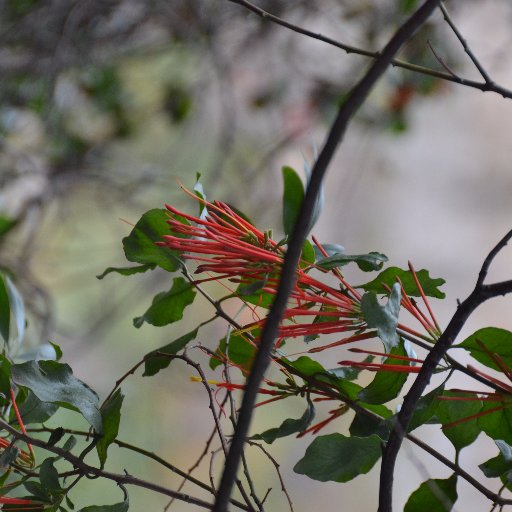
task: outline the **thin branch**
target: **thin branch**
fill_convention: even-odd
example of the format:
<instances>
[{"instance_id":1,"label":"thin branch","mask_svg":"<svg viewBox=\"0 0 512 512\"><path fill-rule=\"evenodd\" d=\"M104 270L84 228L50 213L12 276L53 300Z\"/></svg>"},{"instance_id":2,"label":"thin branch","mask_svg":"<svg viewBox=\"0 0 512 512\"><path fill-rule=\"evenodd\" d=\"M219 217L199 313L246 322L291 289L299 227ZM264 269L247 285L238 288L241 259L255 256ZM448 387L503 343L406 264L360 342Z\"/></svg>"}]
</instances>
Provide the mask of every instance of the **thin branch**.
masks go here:
<instances>
[{"instance_id":1,"label":"thin branch","mask_svg":"<svg viewBox=\"0 0 512 512\"><path fill-rule=\"evenodd\" d=\"M246 0L227 0L246 8L261 17L295 32L323 42L343 50L348 54L355 54L375 59L379 58L379 52L375 52L348 45L318 33L313 32L288 22L260 8ZM459 77L451 73L439 71L426 67L410 63L400 59L392 59L390 65L418 73L479 90L483 92L493 92L498 94L507 99L512 99L512 90L503 87L498 85L491 80L487 81L484 76L485 82L480 82ZM474 55L471 52L473 62Z\"/></svg>"},{"instance_id":2,"label":"thin branch","mask_svg":"<svg viewBox=\"0 0 512 512\"><path fill-rule=\"evenodd\" d=\"M473 52L470 48L466 40L462 35L454 23L449 14L443 2L440 3L440 8L443 14L444 19L450 27L461 44L464 50L480 73L486 84L492 85L494 82L490 77L485 69L476 57Z\"/></svg>"},{"instance_id":3,"label":"thin branch","mask_svg":"<svg viewBox=\"0 0 512 512\"><path fill-rule=\"evenodd\" d=\"M326 171L330 163L351 119L364 102L375 84L388 68L393 57L403 45L430 16L439 4L440 0L427 0L398 30L375 60L365 75L350 92L345 102L341 106L321 152L314 166L306 194L289 242L275 299L265 322L251 371L248 377L237 424L231 444L212 512L226 512L229 500L253 414L259 386L270 361L270 356L279 327L282 315L286 308L288 297L294 284L296 271L302 248Z\"/></svg>"},{"instance_id":4,"label":"thin branch","mask_svg":"<svg viewBox=\"0 0 512 512\"><path fill-rule=\"evenodd\" d=\"M459 306L445 330L427 356L417 377L404 399L402 406L383 452L380 477L379 512L392 512L392 499L393 477L396 459L408 426L417 404L430 380L435 369L455 340L457 336L469 317L477 307L490 298L512 292L512 281L506 281L489 285L483 284L489 268L496 255L505 247L512 237L512 229L490 252L485 259L479 274L474 290Z\"/></svg>"}]
</instances>

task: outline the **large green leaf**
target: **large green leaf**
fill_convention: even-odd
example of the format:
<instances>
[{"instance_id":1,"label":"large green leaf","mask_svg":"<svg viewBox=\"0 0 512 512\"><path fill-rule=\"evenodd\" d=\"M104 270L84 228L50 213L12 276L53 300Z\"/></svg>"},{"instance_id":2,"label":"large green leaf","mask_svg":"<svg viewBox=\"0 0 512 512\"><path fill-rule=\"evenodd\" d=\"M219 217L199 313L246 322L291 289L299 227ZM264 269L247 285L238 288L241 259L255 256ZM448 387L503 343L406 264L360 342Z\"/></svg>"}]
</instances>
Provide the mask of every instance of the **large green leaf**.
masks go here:
<instances>
[{"instance_id":1,"label":"large green leaf","mask_svg":"<svg viewBox=\"0 0 512 512\"><path fill-rule=\"evenodd\" d=\"M366 291L372 291L378 294L387 293L387 288L392 286L397 282L397 278L399 278L407 295L417 297L421 296L411 271L401 269L397 267L389 267L383 271L373 280L357 287L362 288ZM445 294L437 288L444 284L446 280L439 278L431 278L427 270L422 269L416 272L416 275L426 296L429 296L441 299L445 298Z\"/></svg>"},{"instance_id":2,"label":"large green leaf","mask_svg":"<svg viewBox=\"0 0 512 512\"><path fill-rule=\"evenodd\" d=\"M199 327L180 337L172 342L149 353L145 357L145 368L143 376L152 376L156 374L161 370L167 368L172 361L172 359L163 355L158 355L158 353L175 355L184 348L185 348L188 343L195 339L196 339Z\"/></svg>"},{"instance_id":3,"label":"large green leaf","mask_svg":"<svg viewBox=\"0 0 512 512\"><path fill-rule=\"evenodd\" d=\"M155 243L163 240L162 236L171 234L170 228L167 222L169 215L167 211L163 209L152 209L145 213L137 223L129 235L123 239L123 246L126 258L130 261L142 264L156 265L168 271L173 272L179 269L181 265L177 252L165 247L158 246Z\"/></svg>"},{"instance_id":4,"label":"large green leaf","mask_svg":"<svg viewBox=\"0 0 512 512\"><path fill-rule=\"evenodd\" d=\"M283 227L286 235L291 235L293 229L304 199L304 186L301 179L294 169L286 166L282 168L284 188L283 197Z\"/></svg>"},{"instance_id":5,"label":"large green leaf","mask_svg":"<svg viewBox=\"0 0 512 512\"><path fill-rule=\"evenodd\" d=\"M145 322L155 326L164 326L182 319L184 309L193 302L196 294L192 285L182 277L174 278L172 289L167 292L162 292L156 295L153 299L152 304L144 314L140 317L135 318L133 322L135 327L139 328Z\"/></svg>"},{"instance_id":6,"label":"large green leaf","mask_svg":"<svg viewBox=\"0 0 512 512\"><path fill-rule=\"evenodd\" d=\"M364 389L359 394L359 398L364 402L376 404L383 404L397 397L406 381L408 377L408 373L395 371L381 370L376 375L372 382ZM395 358L391 356L407 356L402 339L399 344L391 350L390 355L383 364L404 366L408 366L408 362L403 360Z\"/></svg>"},{"instance_id":7,"label":"large green leaf","mask_svg":"<svg viewBox=\"0 0 512 512\"><path fill-rule=\"evenodd\" d=\"M311 423L315 416L315 410L312 402L308 399L308 406L303 415L297 419L288 418L278 427L272 428L260 434L253 436L253 439L262 440L269 444L273 443L278 438L285 437L305 430Z\"/></svg>"},{"instance_id":8,"label":"large green leaf","mask_svg":"<svg viewBox=\"0 0 512 512\"><path fill-rule=\"evenodd\" d=\"M503 440L512 446L512 403L509 401L503 401L501 402L484 402L481 411L481 415L478 419L478 425L488 436L495 440Z\"/></svg>"},{"instance_id":9,"label":"large green leaf","mask_svg":"<svg viewBox=\"0 0 512 512\"><path fill-rule=\"evenodd\" d=\"M381 439L375 435L363 438L355 437L347 437L341 434L336 433L317 437L308 447L304 456L294 467L294 471L299 474L303 474L314 480L325 481L347 482L359 475L367 473L381 457Z\"/></svg>"},{"instance_id":10,"label":"large green leaf","mask_svg":"<svg viewBox=\"0 0 512 512\"><path fill-rule=\"evenodd\" d=\"M96 447L101 465L103 467L107 458L107 452L108 448L116 438L118 434L121 416L121 408L124 396L118 388L113 395L109 399L100 409L102 419L103 431L103 435L99 440Z\"/></svg>"},{"instance_id":11,"label":"large green leaf","mask_svg":"<svg viewBox=\"0 0 512 512\"><path fill-rule=\"evenodd\" d=\"M375 293L373 292L368 292L363 295L361 302L361 309L365 320L369 328L376 328L379 337L385 346L386 352L390 352L392 348L398 345L399 341L399 337L396 331L400 307L401 297L401 290L399 285L395 282L388 300L385 305L381 305Z\"/></svg>"},{"instance_id":12,"label":"large green leaf","mask_svg":"<svg viewBox=\"0 0 512 512\"><path fill-rule=\"evenodd\" d=\"M384 264L388 259L385 255L377 252L371 252L367 254L357 255L350 255L343 253L336 253L328 257L318 260L316 264L319 267L325 270L330 270L349 264L347 263L355 262L361 270L366 272L380 270Z\"/></svg>"},{"instance_id":13,"label":"large green leaf","mask_svg":"<svg viewBox=\"0 0 512 512\"><path fill-rule=\"evenodd\" d=\"M469 351L472 356L481 363L497 371L502 371L496 363L491 357L488 352L499 355L509 368L512 368L512 332L504 329L493 327L487 327L478 330L455 347L458 348L463 348Z\"/></svg>"},{"instance_id":14,"label":"large green leaf","mask_svg":"<svg viewBox=\"0 0 512 512\"><path fill-rule=\"evenodd\" d=\"M43 402L51 402L73 410L79 411L98 433L102 433L102 419L98 404L98 397L94 391L74 376L69 366L55 361L29 361L21 364L11 365L11 377L14 383L29 389Z\"/></svg>"},{"instance_id":15,"label":"large green leaf","mask_svg":"<svg viewBox=\"0 0 512 512\"><path fill-rule=\"evenodd\" d=\"M454 473L449 479L430 479L422 483L418 489L413 492L405 506L404 512L448 512L452 510L453 506L457 499L457 492L456 487L457 481L457 477Z\"/></svg>"},{"instance_id":16,"label":"large green leaf","mask_svg":"<svg viewBox=\"0 0 512 512\"><path fill-rule=\"evenodd\" d=\"M445 400L441 397L470 398L474 398L474 394L466 394L447 390L438 399L439 403L436 412L436 417L443 426L468 418L478 413L482 406L482 402L478 400L472 400L468 401L460 400ZM455 425L447 428L443 428L443 433L451 442L458 451L473 443L481 432L477 418L472 418Z\"/></svg>"}]
</instances>

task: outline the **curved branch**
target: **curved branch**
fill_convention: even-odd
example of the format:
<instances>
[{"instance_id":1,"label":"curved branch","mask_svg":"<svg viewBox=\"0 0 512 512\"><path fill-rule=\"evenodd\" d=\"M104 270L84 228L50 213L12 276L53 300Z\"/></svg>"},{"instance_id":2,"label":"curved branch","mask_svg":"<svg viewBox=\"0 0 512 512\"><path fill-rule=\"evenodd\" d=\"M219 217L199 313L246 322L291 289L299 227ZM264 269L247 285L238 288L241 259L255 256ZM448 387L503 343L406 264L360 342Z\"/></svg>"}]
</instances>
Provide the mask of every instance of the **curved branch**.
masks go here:
<instances>
[{"instance_id":1,"label":"curved branch","mask_svg":"<svg viewBox=\"0 0 512 512\"><path fill-rule=\"evenodd\" d=\"M490 252L484 261L477 280L474 290L459 306L445 330L435 345L427 356L417 377L404 399L402 406L383 452L380 477L379 506L378 512L392 512L392 498L393 476L396 459L409 424L418 402L430 380L437 365L452 345L460 331L473 311L484 302L491 298L512 292L512 281L506 281L489 285L484 284L489 267L497 254L505 247L512 237L511 229Z\"/></svg>"},{"instance_id":2,"label":"curved branch","mask_svg":"<svg viewBox=\"0 0 512 512\"><path fill-rule=\"evenodd\" d=\"M253 413L259 386L270 361L270 356L283 314L286 308L288 297L294 284L296 271L302 248L312 217L314 206L320 191L323 179L329 165L351 119L366 99L375 84L389 66L394 56L403 45L429 17L439 4L441 0L426 0L423 4L397 31L363 77L352 90L340 108L321 152L314 166L305 197L289 242L275 299L265 322L252 368L248 377L239 416L217 494L213 512L226 512Z\"/></svg>"}]
</instances>

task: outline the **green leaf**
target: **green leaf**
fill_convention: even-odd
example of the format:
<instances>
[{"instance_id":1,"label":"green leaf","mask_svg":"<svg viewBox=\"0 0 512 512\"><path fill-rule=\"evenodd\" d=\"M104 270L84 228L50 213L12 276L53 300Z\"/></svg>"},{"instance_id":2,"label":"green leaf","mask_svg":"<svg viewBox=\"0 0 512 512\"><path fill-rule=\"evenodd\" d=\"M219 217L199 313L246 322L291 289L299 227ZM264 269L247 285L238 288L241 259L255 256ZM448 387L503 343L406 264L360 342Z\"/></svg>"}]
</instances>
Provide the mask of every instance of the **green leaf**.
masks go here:
<instances>
[{"instance_id":1,"label":"green leaf","mask_svg":"<svg viewBox=\"0 0 512 512\"><path fill-rule=\"evenodd\" d=\"M411 271L403 270L397 267L389 267L383 271L373 280L365 284L359 286L356 288L362 288L366 291L372 291L378 294L387 293L386 287L391 288L397 282L397 278L399 278L408 296L420 297L421 295L417 287ZM427 270L422 269L415 273L426 296L434 297L440 299L445 298L445 294L437 288L444 284L446 280L439 278L431 278Z\"/></svg>"},{"instance_id":2,"label":"green leaf","mask_svg":"<svg viewBox=\"0 0 512 512\"><path fill-rule=\"evenodd\" d=\"M430 479L422 483L418 489L410 496L404 508L404 512L448 512L452 510L453 506L457 499L457 492L456 487L457 481L457 477L454 473L449 479Z\"/></svg>"},{"instance_id":3,"label":"green leaf","mask_svg":"<svg viewBox=\"0 0 512 512\"><path fill-rule=\"evenodd\" d=\"M19 454L21 449L14 445L10 445L0 453L0 469L5 470L9 468L11 463L15 461Z\"/></svg>"},{"instance_id":4,"label":"green leaf","mask_svg":"<svg viewBox=\"0 0 512 512\"><path fill-rule=\"evenodd\" d=\"M363 295L361 302L361 309L365 320L369 328L377 328L377 332L384 345L387 353L399 343L399 337L396 331L400 307L401 295L400 285L396 282L393 286L387 303L383 306L379 302L374 292L368 292Z\"/></svg>"},{"instance_id":5,"label":"green leaf","mask_svg":"<svg viewBox=\"0 0 512 512\"><path fill-rule=\"evenodd\" d=\"M44 487L40 483L33 480L30 480L23 483L24 486L29 493L37 499L44 502L50 502L49 496Z\"/></svg>"},{"instance_id":6,"label":"green leaf","mask_svg":"<svg viewBox=\"0 0 512 512\"><path fill-rule=\"evenodd\" d=\"M415 409L407 430L410 432L422 425L430 421L436 413L440 401L438 398L444 391L444 383L420 398Z\"/></svg>"},{"instance_id":7,"label":"green leaf","mask_svg":"<svg viewBox=\"0 0 512 512\"><path fill-rule=\"evenodd\" d=\"M116 391L102 407L100 410L102 418L103 435L99 440L96 446L101 466L103 468L107 457L107 452L108 448L116 438L118 434L121 416L121 408L124 397L119 388Z\"/></svg>"},{"instance_id":8,"label":"green leaf","mask_svg":"<svg viewBox=\"0 0 512 512\"><path fill-rule=\"evenodd\" d=\"M158 246L154 243L162 241L162 237L172 233L167 222L169 218L168 212L163 209L152 209L145 213L137 223L129 235L123 239L123 246L126 258L129 261L142 264L156 265L170 272L174 272L182 266L177 252L165 247Z\"/></svg>"},{"instance_id":9,"label":"green leaf","mask_svg":"<svg viewBox=\"0 0 512 512\"><path fill-rule=\"evenodd\" d=\"M461 400L443 400L442 397L453 397L462 398L466 396L473 399L475 394L467 393L454 392L447 390L439 398L439 403L436 412L436 416L440 423L444 426L474 415L478 413L482 406L482 402L478 400L465 401ZM456 425L441 429L443 434L449 439L458 452L475 441L481 431L476 417L462 422Z\"/></svg>"},{"instance_id":10,"label":"green leaf","mask_svg":"<svg viewBox=\"0 0 512 512\"><path fill-rule=\"evenodd\" d=\"M482 415L478 418L478 425L488 436L495 440L502 440L511 445L512 445L512 403L509 401L493 402L484 402L481 411L480 411Z\"/></svg>"},{"instance_id":11,"label":"green leaf","mask_svg":"<svg viewBox=\"0 0 512 512\"><path fill-rule=\"evenodd\" d=\"M145 357L145 368L143 376L152 376L156 374L161 370L167 368L172 361L169 357L161 356L155 354L160 353L170 354L174 355L186 347L189 342L196 339L199 327L180 337L172 342L149 353Z\"/></svg>"},{"instance_id":12,"label":"green leaf","mask_svg":"<svg viewBox=\"0 0 512 512\"><path fill-rule=\"evenodd\" d=\"M0 215L0 237L4 236L7 233L17 224L17 220L13 219L10 218L3 215Z\"/></svg>"},{"instance_id":13,"label":"green leaf","mask_svg":"<svg viewBox=\"0 0 512 512\"><path fill-rule=\"evenodd\" d=\"M409 374L405 372L389 371L382 370L377 372L375 377L369 385L359 393L359 398L365 402L375 404L383 404L397 397L406 381ZM397 359L391 356L397 355L400 356L407 356L402 339L399 344L390 351L390 356L384 362L384 364L407 366L409 365L407 361Z\"/></svg>"},{"instance_id":14,"label":"green leaf","mask_svg":"<svg viewBox=\"0 0 512 512\"><path fill-rule=\"evenodd\" d=\"M357 255L348 255L344 253L336 253L331 256L323 258L317 261L316 265L325 270L331 270L348 264L352 262L356 263L360 269L366 272L380 270L384 264L388 259L385 255L377 252L371 252L367 254Z\"/></svg>"},{"instance_id":15,"label":"green leaf","mask_svg":"<svg viewBox=\"0 0 512 512\"><path fill-rule=\"evenodd\" d=\"M302 416L297 419L287 419L278 427L272 428L260 434L254 435L251 439L262 440L269 444L273 443L276 439L288 436L306 430L313 420L315 416L315 410L312 402L308 398L308 407Z\"/></svg>"},{"instance_id":16,"label":"green leaf","mask_svg":"<svg viewBox=\"0 0 512 512\"><path fill-rule=\"evenodd\" d=\"M286 166L282 168L283 182L284 182L283 203L283 226L285 234L289 236L292 232L304 199L304 186L301 179L294 169Z\"/></svg>"},{"instance_id":17,"label":"green leaf","mask_svg":"<svg viewBox=\"0 0 512 512\"><path fill-rule=\"evenodd\" d=\"M302 251L301 255L300 266L301 268L305 268L315 263L316 258L315 255L315 250L312 244L307 240L305 240Z\"/></svg>"},{"instance_id":18,"label":"green leaf","mask_svg":"<svg viewBox=\"0 0 512 512\"><path fill-rule=\"evenodd\" d=\"M86 507L79 510L78 512L127 512L129 508L129 502L127 498L125 501L115 504L111 505L91 506Z\"/></svg>"},{"instance_id":19,"label":"green leaf","mask_svg":"<svg viewBox=\"0 0 512 512\"><path fill-rule=\"evenodd\" d=\"M21 364L11 365L11 376L14 383L29 389L43 402L51 402L72 410L79 411L98 433L102 433L102 420L98 405L98 398L95 392L74 376L70 367L66 364L59 363L55 361L30 361Z\"/></svg>"},{"instance_id":20,"label":"green leaf","mask_svg":"<svg viewBox=\"0 0 512 512\"><path fill-rule=\"evenodd\" d=\"M308 447L304 456L294 467L294 472L305 475L312 479L325 482L326 481L347 482L359 475L367 473L381 457L381 439L375 435L363 438L353 437L347 437L341 434L335 433L329 435L317 437Z\"/></svg>"},{"instance_id":21,"label":"green leaf","mask_svg":"<svg viewBox=\"0 0 512 512\"><path fill-rule=\"evenodd\" d=\"M149 270L153 270L156 265L154 264L145 264L140 266L130 267L107 267L102 274L95 276L101 280L107 275L114 272L119 274L125 276L133 275L139 273L143 273Z\"/></svg>"},{"instance_id":22,"label":"green leaf","mask_svg":"<svg viewBox=\"0 0 512 512\"><path fill-rule=\"evenodd\" d=\"M10 302L6 282L6 278L0 273L0 334L3 339L5 344L9 344L10 330L10 323L11 311Z\"/></svg>"},{"instance_id":23,"label":"green leaf","mask_svg":"<svg viewBox=\"0 0 512 512\"><path fill-rule=\"evenodd\" d=\"M472 357L486 366L498 371L503 372L489 355L487 351L499 355L508 367L512 367L512 332L504 329L493 327L487 327L479 330L467 338L461 343L453 348L463 348L469 351ZM482 343L487 352L481 345Z\"/></svg>"},{"instance_id":24,"label":"green leaf","mask_svg":"<svg viewBox=\"0 0 512 512\"><path fill-rule=\"evenodd\" d=\"M54 462L57 458L51 457L44 460L41 465L39 476L41 484L43 487L51 492L60 491L61 489L58 473L54 466Z\"/></svg>"},{"instance_id":25,"label":"green leaf","mask_svg":"<svg viewBox=\"0 0 512 512\"><path fill-rule=\"evenodd\" d=\"M210 360L210 366L213 370L222 363L222 360L226 358L240 368L244 370L249 371L252 365L256 352L256 347L249 342L246 338L240 335L230 334L228 343L228 337L224 337L220 342L216 352L220 356L219 359L212 357Z\"/></svg>"},{"instance_id":26,"label":"green leaf","mask_svg":"<svg viewBox=\"0 0 512 512\"><path fill-rule=\"evenodd\" d=\"M153 299L152 304L144 314L140 317L135 318L133 322L134 326L138 328L145 322L155 326L164 326L182 319L184 309L193 302L196 294L191 284L181 277L174 279L171 291L158 293Z\"/></svg>"},{"instance_id":27,"label":"green leaf","mask_svg":"<svg viewBox=\"0 0 512 512\"><path fill-rule=\"evenodd\" d=\"M498 447L500 452L498 456L490 459L479 466L485 476L489 478L500 477L505 479L505 481L510 482L510 478L512 475L512 446L502 440L495 440L495 442Z\"/></svg>"},{"instance_id":28,"label":"green leaf","mask_svg":"<svg viewBox=\"0 0 512 512\"><path fill-rule=\"evenodd\" d=\"M20 404L17 405L24 424L38 423L42 423L48 420L58 410L59 406L54 403L40 401L32 391L28 391L27 398ZM13 415L12 421L17 424L17 419L15 415Z\"/></svg>"},{"instance_id":29,"label":"green leaf","mask_svg":"<svg viewBox=\"0 0 512 512\"><path fill-rule=\"evenodd\" d=\"M373 434L377 435L384 441L388 439L391 428L390 422L384 419L377 419L357 411L349 428L350 436L363 437L367 437Z\"/></svg>"}]
</instances>

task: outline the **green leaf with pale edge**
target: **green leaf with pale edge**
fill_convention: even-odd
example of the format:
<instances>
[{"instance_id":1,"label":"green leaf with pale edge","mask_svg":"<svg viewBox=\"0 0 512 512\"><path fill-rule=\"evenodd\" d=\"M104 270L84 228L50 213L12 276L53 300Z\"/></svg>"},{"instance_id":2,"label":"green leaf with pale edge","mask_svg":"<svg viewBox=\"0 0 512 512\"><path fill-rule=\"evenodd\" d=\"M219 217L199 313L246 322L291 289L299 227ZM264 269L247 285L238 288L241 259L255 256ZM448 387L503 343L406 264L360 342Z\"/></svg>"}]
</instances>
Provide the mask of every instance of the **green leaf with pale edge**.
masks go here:
<instances>
[{"instance_id":1,"label":"green leaf with pale edge","mask_svg":"<svg viewBox=\"0 0 512 512\"><path fill-rule=\"evenodd\" d=\"M94 391L74 376L69 365L53 361L29 361L21 364L11 365L11 377L14 383L29 389L43 402L51 402L72 410L79 411L98 433L102 433L102 420L98 405L98 397Z\"/></svg>"},{"instance_id":2,"label":"green leaf with pale edge","mask_svg":"<svg viewBox=\"0 0 512 512\"><path fill-rule=\"evenodd\" d=\"M422 483L418 489L412 493L404 508L404 512L448 512L452 510L453 506L457 499L457 491L456 487L457 481L457 477L454 473L449 479L430 479Z\"/></svg>"},{"instance_id":3,"label":"green leaf with pale edge","mask_svg":"<svg viewBox=\"0 0 512 512\"><path fill-rule=\"evenodd\" d=\"M371 252L367 254L357 255L350 255L343 253L336 253L331 256L323 258L317 261L316 265L325 270L331 270L348 264L352 262L356 263L360 269L366 272L380 270L384 264L388 259L385 255L377 252Z\"/></svg>"},{"instance_id":4,"label":"green leaf with pale edge","mask_svg":"<svg viewBox=\"0 0 512 512\"><path fill-rule=\"evenodd\" d=\"M308 405L306 410L300 418L296 419L287 418L279 427L272 428L260 434L254 435L251 439L262 440L269 444L273 443L276 439L288 436L306 430L313 420L315 416L315 411L313 403L308 399Z\"/></svg>"},{"instance_id":5,"label":"green leaf with pale edge","mask_svg":"<svg viewBox=\"0 0 512 512\"><path fill-rule=\"evenodd\" d=\"M444 391L444 383L420 398L418 402L408 427L408 432L410 432L422 425L430 421L436 413L440 401L438 398Z\"/></svg>"},{"instance_id":6,"label":"green leaf with pale edge","mask_svg":"<svg viewBox=\"0 0 512 512\"><path fill-rule=\"evenodd\" d=\"M494 354L498 354L508 367L512 369L512 332L504 329L493 327L487 327L478 330L454 348L463 348L469 351L472 357L486 366L498 371L502 371L478 342L481 342L488 351Z\"/></svg>"},{"instance_id":7,"label":"green leaf with pale edge","mask_svg":"<svg viewBox=\"0 0 512 512\"><path fill-rule=\"evenodd\" d=\"M103 467L107 458L107 452L108 448L116 438L118 434L121 416L121 408L124 396L118 388L113 395L109 399L101 408L100 410L102 418L103 431L103 435L99 440L96 446L101 467Z\"/></svg>"},{"instance_id":8,"label":"green leaf with pale edge","mask_svg":"<svg viewBox=\"0 0 512 512\"><path fill-rule=\"evenodd\" d=\"M7 345L9 343L10 329L10 319L11 313L10 302L6 284L4 276L0 273L0 334Z\"/></svg>"},{"instance_id":9,"label":"green leaf with pale edge","mask_svg":"<svg viewBox=\"0 0 512 512\"><path fill-rule=\"evenodd\" d=\"M448 425L462 419L468 418L478 413L482 406L482 402L478 400L465 401L461 400L456 401L439 399L439 403L436 412L436 416L442 425ZM441 429L443 434L449 439L457 451L459 451L473 443L481 432L479 427L477 418L472 418L464 421L456 425ZM442 397L458 397L462 398L466 396L470 398L475 398L474 394L468 393L466 394L447 390L443 393Z\"/></svg>"},{"instance_id":10,"label":"green leaf with pale edge","mask_svg":"<svg viewBox=\"0 0 512 512\"><path fill-rule=\"evenodd\" d=\"M174 278L172 289L170 291L157 294L153 299L152 304L144 314L140 317L135 318L133 322L134 326L138 328L145 322L155 326L164 326L182 319L184 309L193 302L196 294L192 285L182 277Z\"/></svg>"},{"instance_id":11,"label":"green leaf with pale edge","mask_svg":"<svg viewBox=\"0 0 512 512\"><path fill-rule=\"evenodd\" d=\"M347 482L361 474L368 473L381 456L381 439L375 435L363 438L353 437L347 437L341 434L335 433L329 435L317 437L308 447L304 456L294 467L294 472L305 475L312 479L325 482L326 481Z\"/></svg>"},{"instance_id":12,"label":"green leaf with pale edge","mask_svg":"<svg viewBox=\"0 0 512 512\"><path fill-rule=\"evenodd\" d=\"M256 348L247 339L242 336L230 334L229 343L227 342L227 338L225 337L221 340L215 353L220 356L219 360L213 357L210 360L210 366L213 370L222 363L222 361L226 356L226 349L228 350L227 359L236 365L236 366L249 371L252 365L256 352Z\"/></svg>"},{"instance_id":13,"label":"green leaf with pale edge","mask_svg":"<svg viewBox=\"0 0 512 512\"><path fill-rule=\"evenodd\" d=\"M51 492L60 491L61 489L58 472L54 466L55 457L51 457L46 459L42 462L39 475L41 484L44 488Z\"/></svg>"},{"instance_id":14,"label":"green leaf with pale edge","mask_svg":"<svg viewBox=\"0 0 512 512\"><path fill-rule=\"evenodd\" d=\"M286 166L282 168L282 173L284 186L283 199L283 227L286 235L291 235L293 229L304 199L304 186L301 179L294 169Z\"/></svg>"},{"instance_id":15,"label":"green leaf with pale edge","mask_svg":"<svg viewBox=\"0 0 512 512\"><path fill-rule=\"evenodd\" d=\"M379 337L385 346L386 352L390 352L392 348L398 345L399 341L399 337L396 331L400 307L401 295L401 290L399 284L395 283L392 288L391 293L386 304L382 306L374 292L368 292L363 295L361 302L361 308L364 319L370 328L376 328Z\"/></svg>"},{"instance_id":16,"label":"green leaf with pale edge","mask_svg":"<svg viewBox=\"0 0 512 512\"><path fill-rule=\"evenodd\" d=\"M192 331L180 337L172 342L149 353L145 357L145 368L143 376L152 376L156 374L161 370L167 368L172 361L170 358L162 355L156 355L158 352L162 353L175 355L180 351L185 348L188 343L196 339L199 328L197 328Z\"/></svg>"},{"instance_id":17,"label":"green leaf with pale edge","mask_svg":"<svg viewBox=\"0 0 512 512\"><path fill-rule=\"evenodd\" d=\"M497 402L493 401L491 402L484 402L480 412L483 413L478 419L478 425L488 436L495 440L503 440L512 446L512 403L509 401L505 401ZM500 407L500 409L488 412Z\"/></svg>"},{"instance_id":18,"label":"green leaf with pale edge","mask_svg":"<svg viewBox=\"0 0 512 512\"><path fill-rule=\"evenodd\" d=\"M107 275L114 272L119 274L125 276L133 275L139 273L143 273L148 270L152 270L157 266L154 264L145 264L140 266L130 267L108 267L102 274L95 276L101 280Z\"/></svg>"},{"instance_id":19,"label":"green leaf with pale edge","mask_svg":"<svg viewBox=\"0 0 512 512\"><path fill-rule=\"evenodd\" d=\"M387 293L387 287L391 287L397 282L397 278L399 278L408 296L420 297L421 295L417 287L411 271L401 269L397 267L389 267L383 271L373 280L356 288L362 288L367 292L372 291L378 294ZM442 299L445 298L445 294L438 289L441 286L446 282L441 278L431 278L427 270L423 269L415 273L426 296Z\"/></svg>"},{"instance_id":20,"label":"green leaf with pale edge","mask_svg":"<svg viewBox=\"0 0 512 512\"><path fill-rule=\"evenodd\" d=\"M408 373L403 372L381 370L377 372L375 377L369 385L359 393L359 398L365 402L375 404L383 404L397 397L406 381L408 377ZM384 362L386 364L404 366L408 366L408 362L403 360L397 359L391 356L407 356L402 339L399 344L391 350L390 355Z\"/></svg>"},{"instance_id":21,"label":"green leaf with pale edge","mask_svg":"<svg viewBox=\"0 0 512 512\"><path fill-rule=\"evenodd\" d=\"M166 247L157 246L155 242L163 241L162 236L171 234L170 227L167 222L169 216L167 210L161 209L152 209L145 213L137 223L129 235L123 239L123 247L127 260L135 263L156 265L170 272L174 272L182 266L178 256L178 252L172 250Z\"/></svg>"},{"instance_id":22,"label":"green leaf with pale edge","mask_svg":"<svg viewBox=\"0 0 512 512\"><path fill-rule=\"evenodd\" d=\"M501 477L506 482L510 482L512 475L512 446L502 440L495 440L495 442L498 447L500 452L498 456L494 457L479 465L479 467L487 478Z\"/></svg>"}]
</instances>

